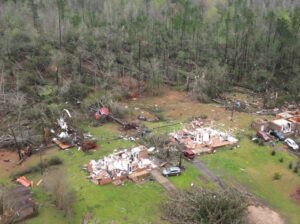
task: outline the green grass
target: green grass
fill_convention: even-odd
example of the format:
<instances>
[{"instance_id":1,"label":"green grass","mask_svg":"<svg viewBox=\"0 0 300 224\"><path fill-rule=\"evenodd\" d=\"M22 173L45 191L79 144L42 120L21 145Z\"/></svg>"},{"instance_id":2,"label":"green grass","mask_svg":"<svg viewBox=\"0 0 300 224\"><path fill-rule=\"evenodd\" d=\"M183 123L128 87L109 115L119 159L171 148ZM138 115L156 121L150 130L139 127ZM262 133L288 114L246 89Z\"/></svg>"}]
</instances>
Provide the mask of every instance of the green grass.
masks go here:
<instances>
[{"instance_id":1,"label":"green grass","mask_svg":"<svg viewBox=\"0 0 300 224\"><path fill-rule=\"evenodd\" d=\"M192 166L193 165L187 162L184 162L183 164L186 168L186 169L180 176L176 176L168 177L171 182L179 189L185 189L189 188L193 183L195 186L204 187L210 187L214 185L203 177L197 169Z\"/></svg>"},{"instance_id":2,"label":"green grass","mask_svg":"<svg viewBox=\"0 0 300 224\"><path fill-rule=\"evenodd\" d=\"M268 146L260 147L244 137L240 144L240 148L233 150L220 150L215 154L200 157L207 165L211 169L229 182L232 182L232 179L236 180L245 186L249 191L254 193L266 203L272 207L289 220L289 223L298 224L300 219L299 207L288 195L300 185L300 177L288 169L289 162L296 162L296 158L283 151L278 151L274 157L270 155L271 150ZM272 178L275 172L281 173L282 177L280 180L273 180ZM284 159L283 163L278 162L280 158Z\"/></svg>"},{"instance_id":3,"label":"green grass","mask_svg":"<svg viewBox=\"0 0 300 224\"><path fill-rule=\"evenodd\" d=\"M158 183L146 181L140 184L135 184L127 182L122 186L116 187L111 184L104 186L99 186L92 183L86 178L88 174L82 169L84 164L93 159L98 159L110 153L115 149L120 148L129 148L133 146L132 142L122 140L110 141L98 141L99 149L93 153L84 153L74 148L66 151L57 151L57 154L65 163L60 167L65 170L66 175L70 184L76 192L77 196L77 201L75 205L75 215L68 221L62 216L60 211L57 211L47 196L38 187L34 188L34 198L40 205L39 214L36 218L30 219L25 223L31 224L40 223L79 223L82 218L87 212L91 212L95 218L102 223L138 223L165 223L160 218L160 205L166 197L165 191ZM95 137L110 138L117 134L111 131L111 125L103 125L105 126L94 128L89 128L89 130ZM38 174L37 174L28 177L36 182L42 177Z\"/></svg>"}]
</instances>

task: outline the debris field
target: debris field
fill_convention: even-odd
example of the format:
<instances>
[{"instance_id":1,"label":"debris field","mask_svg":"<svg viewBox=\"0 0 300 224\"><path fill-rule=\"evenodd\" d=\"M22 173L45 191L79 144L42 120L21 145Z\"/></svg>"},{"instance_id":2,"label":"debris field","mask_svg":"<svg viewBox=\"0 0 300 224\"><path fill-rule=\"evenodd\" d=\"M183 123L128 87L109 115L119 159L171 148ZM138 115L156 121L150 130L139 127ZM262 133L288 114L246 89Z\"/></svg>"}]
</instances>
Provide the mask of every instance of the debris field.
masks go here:
<instances>
[{"instance_id":1,"label":"debris field","mask_svg":"<svg viewBox=\"0 0 300 224\"><path fill-rule=\"evenodd\" d=\"M192 121L189 127L185 128L181 130L170 133L170 135L174 142L176 141L184 146L186 150L192 150L196 154L211 153L216 149L224 146L231 145L235 145L238 143L238 139L237 139L230 134L213 128L214 127L206 126L204 122L196 119L197 120Z\"/></svg>"},{"instance_id":2,"label":"debris field","mask_svg":"<svg viewBox=\"0 0 300 224\"><path fill-rule=\"evenodd\" d=\"M89 177L93 183L100 185L105 185L111 183L115 185L119 185L123 183L127 179L131 180L134 182L138 182L140 178L142 178L149 174L151 170L157 167L153 161L149 158L148 151L146 147L141 145L130 150L126 149L119 151L113 153L97 161L92 159L84 168L89 172Z\"/></svg>"}]
</instances>

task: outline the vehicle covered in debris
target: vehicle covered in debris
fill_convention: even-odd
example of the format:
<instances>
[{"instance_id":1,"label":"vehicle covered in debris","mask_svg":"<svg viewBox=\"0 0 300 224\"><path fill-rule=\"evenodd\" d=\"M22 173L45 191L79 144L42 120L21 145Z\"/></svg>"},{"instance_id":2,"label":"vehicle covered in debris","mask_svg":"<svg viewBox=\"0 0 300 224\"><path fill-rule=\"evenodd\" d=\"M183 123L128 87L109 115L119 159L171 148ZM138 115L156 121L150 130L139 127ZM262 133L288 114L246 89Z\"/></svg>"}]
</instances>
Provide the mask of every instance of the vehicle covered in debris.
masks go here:
<instances>
[{"instance_id":1,"label":"vehicle covered in debris","mask_svg":"<svg viewBox=\"0 0 300 224\"><path fill-rule=\"evenodd\" d=\"M270 135L274 136L276 138L281 141L284 141L285 139L285 138L282 132L275 130L271 130L270 133Z\"/></svg>"},{"instance_id":2,"label":"vehicle covered in debris","mask_svg":"<svg viewBox=\"0 0 300 224\"><path fill-rule=\"evenodd\" d=\"M287 138L287 140L286 138L284 142L292 149L296 151L300 148L299 147L294 140L293 140L289 138Z\"/></svg>"},{"instance_id":3,"label":"vehicle covered in debris","mask_svg":"<svg viewBox=\"0 0 300 224\"><path fill-rule=\"evenodd\" d=\"M271 138L266 132L262 131L258 131L256 134L256 136L266 142L267 142L271 140Z\"/></svg>"},{"instance_id":4,"label":"vehicle covered in debris","mask_svg":"<svg viewBox=\"0 0 300 224\"><path fill-rule=\"evenodd\" d=\"M186 149L183 153L186 158L192 160L195 158L195 152L194 154L193 150L190 149Z\"/></svg>"},{"instance_id":5,"label":"vehicle covered in debris","mask_svg":"<svg viewBox=\"0 0 300 224\"><path fill-rule=\"evenodd\" d=\"M162 174L165 176L177 176L181 174L181 169L178 167L170 167L163 169Z\"/></svg>"}]
</instances>

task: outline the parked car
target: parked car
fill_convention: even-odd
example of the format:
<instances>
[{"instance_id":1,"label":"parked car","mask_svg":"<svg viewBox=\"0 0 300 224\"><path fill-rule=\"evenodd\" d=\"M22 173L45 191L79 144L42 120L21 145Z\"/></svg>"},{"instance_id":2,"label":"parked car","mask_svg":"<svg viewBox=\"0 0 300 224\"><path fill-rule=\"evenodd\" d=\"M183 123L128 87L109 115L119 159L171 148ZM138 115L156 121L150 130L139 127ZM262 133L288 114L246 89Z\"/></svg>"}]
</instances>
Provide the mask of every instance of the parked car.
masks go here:
<instances>
[{"instance_id":1,"label":"parked car","mask_svg":"<svg viewBox=\"0 0 300 224\"><path fill-rule=\"evenodd\" d=\"M192 150L188 149L186 149L183 154L184 154L185 157L192 160L195 158L195 154Z\"/></svg>"},{"instance_id":2,"label":"parked car","mask_svg":"<svg viewBox=\"0 0 300 224\"><path fill-rule=\"evenodd\" d=\"M270 137L266 132L262 131L258 131L256 134L257 137L262 139L267 142L268 141L272 140L271 139Z\"/></svg>"},{"instance_id":3,"label":"parked car","mask_svg":"<svg viewBox=\"0 0 300 224\"><path fill-rule=\"evenodd\" d=\"M293 140L289 138L287 138L286 140L285 138L285 143L291 148L296 151L300 148L299 147L294 140Z\"/></svg>"},{"instance_id":4,"label":"parked car","mask_svg":"<svg viewBox=\"0 0 300 224\"><path fill-rule=\"evenodd\" d=\"M284 137L283 133L279 132L281 131L271 130L270 133L270 135L274 136L276 138L281 141L284 141L285 137Z\"/></svg>"},{"instance_id":5,"label":"parked car","mask_svg":"<svg viewBox=\"0 0 300 224\"><path fill-rule=\"evenodd\" d=\"M181 174L181 169L178 167L167 167L169 168L165 168L162 172L163 175L166 176L177 176Z\"/></svg>"}]
</instances>

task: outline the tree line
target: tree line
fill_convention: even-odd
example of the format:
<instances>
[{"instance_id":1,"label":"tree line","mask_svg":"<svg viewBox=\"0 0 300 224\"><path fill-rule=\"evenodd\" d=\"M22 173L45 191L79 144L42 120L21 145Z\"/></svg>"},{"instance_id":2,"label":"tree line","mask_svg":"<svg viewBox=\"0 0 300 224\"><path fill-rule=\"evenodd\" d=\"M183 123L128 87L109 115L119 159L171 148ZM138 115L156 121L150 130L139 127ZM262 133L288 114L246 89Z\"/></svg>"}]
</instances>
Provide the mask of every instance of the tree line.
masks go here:
<instances>
[{"instance_id":1,"label":"tree line","mask_svg":"<svg viewBox=\"0 0 300 224\"><path fill-rule=\"evenodd\" d=\"M300 3L292 0L218 0L211 1L203 0L112 0L7 0L0 3L0 70L1 78L0 93L14 93L25 94L29 102L39 102L43 101L58 102L60 96L70 101L82 98L92 89L113 89L118 77L129 76L138 80L139 89L144 82L144 89L154 92L160 89L165 83L192 92L200 101L208 101L236 85L246 87L265 96L270 96L275 93L279 95L278 104L288 101L299 101L300 79ZM48 97L47 92L56 93Z\"/></svg>"}]
</instances>

